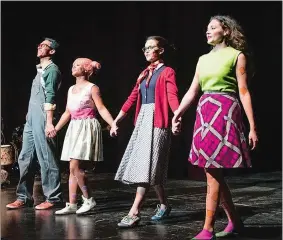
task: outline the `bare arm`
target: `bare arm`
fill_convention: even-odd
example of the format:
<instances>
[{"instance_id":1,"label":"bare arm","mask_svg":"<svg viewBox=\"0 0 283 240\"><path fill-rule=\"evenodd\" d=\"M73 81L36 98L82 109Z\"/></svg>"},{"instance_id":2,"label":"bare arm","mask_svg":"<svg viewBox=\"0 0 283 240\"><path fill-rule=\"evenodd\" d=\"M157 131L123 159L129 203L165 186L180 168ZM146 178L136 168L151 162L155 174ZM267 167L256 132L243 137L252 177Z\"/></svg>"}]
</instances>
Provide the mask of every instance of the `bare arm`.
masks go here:
<instances>
[{"instance_id":1,"label":"bare arm","mask_svg":"<svg viewBox=\"0 0 283 240\"><path fill-rule=\"evenodd\" d=\"M197 66L193 80L189 89L183 98L178 108L175 112L174 115L175 113L174 119L177 120L182 116L192 103L195 98L197 95L200 89L198 71L198 66Z\"/></svg>"},{"instance_id":2,"label":"bare arm","mask_svg":"<svg viewBox=\"0 0 283 240\"><path fill-rule=\"evenodd\" d=\"M71 115L67 107L66 108L65 112L62 115L59 121L55 127L55 130L58 131L70 120L71 116Z\"/></svg>"},{"instance_id":3,"label":"bare arm","mask_svg":"<svg viewBox=\"0 0 283 240\"><path fill-rule=\"evenodd\" d=\"M127 100L123 105L119 113L115 119L113 123L112 127L110 131L110 136L117 136L117 131L118 129L117 124L121 121L126 117L127 113L129 110L134 104L137 100L139 92L138 85L136 84Z\"/></svg>"},{"instance_id":4,"label":"bare arm","mask_svg":"<svg viewBox=\"0 0 283 240\"><path fill-rule=\"evenodd\" d=\"M249 142L251 145L252 143L252 149L254 149L258 140L256 132L256 126L255 124L253 111L251 97L248 89L247 82L246 64L247 66L245 54L241 53L238 57L238 59L236 67L236 75L238 83L239 94L241 103L242 103L243 107L248 119L250 127Z\"/></svg>"},{"instance_id":5,"label":"bare arm","mask_svg":"<svg viewBox=\"0 0 283 240\"><path fill-rule=\"evenodd\" d=\"M138 85L136 84L127 100L123 105L119 113L115 119L115 124L116 124L123 120L127 114L127 113L132 106L136 103L138 96L139 92L138 87Z\"/></svg>"},{"instance_id":6,"label":"bare arm","mask_svg":"<svg viewBox=\"0 0 283 240\"><path fill-rule=\"evenodd\" d=\"M52 138L56 136L56 130L53 125L53 115L54 111L52 110L45 110L46 114L46 123L45 132L46 136Z\"/></svg>"},{"instance_id":7,"label":"bare arm","mask_svg":"<svg viewBox=\"0 0 283 240\"><path fill-rule=\"evenodd\" d=\"M53 118L54 110L56 109L55 98L58 85L60 81L61 73L57 70L54 69L50 71L46 77L45 84L45 88L46 94L45 98L44 109L46 112L46 116L47 118L45 130L47 138L48 137L55 137L56 133L56 131L53 125Z\"/></svg>"},{"instance_id":8,"label":"bare arm","mask_svg":"<svg viewBox=\"0 0 283 240\"><path fill-rule=\"evenodd\" d=\"M94 85L92 88L92 97L98 111L102 118L103 118L111 127L113 123L113 119L111 115L107 109L104 105L101 97L99 88L98 87Z\"/></svg>"},{"instance_id":9,"label":"bare arm","mask_svg":"<svg viewBox=\"0 0 283 240\"><path fill-rule=\"evenodd\" d=\"M180 133L181 129L181 118L185 112L189 107L194 100L198 93L200 89L199 81L198 68L198 63L196 69L195 74L193 80L189 89L183 98L178 109L174 112L174 116L172 120L172 131L174 135L178 135Z\"/></svg>"},{"instance_id":10,"label":"bare arm","mask_svg":"<svg viewBox=\"0 0 283 240\"><path fill-rule=\"evenodd\" d=\"M47 126L49 124L53 125L53 115L54 111L52 110L46 110L46 114L47 120L46 118L47 122Z\"/></svg>"},{"instance_id":11,"label":"bare arm","mask_svg":"<svg viewBox=\"0 0 283 240\"><path fill-rule=\"evenodd\" d=\"M120 122L120 121L124 119L127 114L121 110L120 110L119 114L117 116L114 121L116 122L116 124Z\"/></svg>"}]
</instances>

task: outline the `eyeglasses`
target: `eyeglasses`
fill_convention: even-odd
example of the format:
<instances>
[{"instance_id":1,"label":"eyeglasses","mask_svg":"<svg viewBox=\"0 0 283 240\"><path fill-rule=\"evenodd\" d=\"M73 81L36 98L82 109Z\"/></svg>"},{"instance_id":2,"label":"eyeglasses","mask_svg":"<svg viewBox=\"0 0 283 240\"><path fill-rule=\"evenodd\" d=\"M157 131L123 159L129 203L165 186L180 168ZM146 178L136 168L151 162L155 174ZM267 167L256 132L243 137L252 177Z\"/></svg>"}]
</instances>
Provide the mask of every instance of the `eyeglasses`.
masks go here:
<instances>
[{"instance_id":1,"label":"eyeglasses","mask_svg":"<svg viewBox=\"0 0 283 240\"><path fill-rule=\"evenodd\" d=\"M142 51L145 52L148 50L152 50L156 48L158 48L158 46L150 46L146 47L144 47L143 46Z\"/></svg>"},{"instance_id":2,"label":"eyeglasses","mask_svg":"<svg viewBox=\"0 0 283 240\"><path fill-rule=\"evenodd\" d=\"M38 45L38 48L46 48L44 47L52 48L48 45L46 44L42 44L42 43Z\"/></svg>"}]
</instances>

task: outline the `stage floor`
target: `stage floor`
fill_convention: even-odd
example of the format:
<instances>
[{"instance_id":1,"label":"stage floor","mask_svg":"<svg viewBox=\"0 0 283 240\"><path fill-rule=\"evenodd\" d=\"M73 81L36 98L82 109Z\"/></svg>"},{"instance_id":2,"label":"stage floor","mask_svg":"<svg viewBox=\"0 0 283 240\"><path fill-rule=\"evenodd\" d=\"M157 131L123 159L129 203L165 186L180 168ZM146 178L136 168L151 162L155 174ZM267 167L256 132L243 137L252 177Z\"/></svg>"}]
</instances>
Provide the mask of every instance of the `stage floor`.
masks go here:
<instances>
[{"instance_id":1,"label":"stage floor","mask_svg":"<svg viewBox=\"0 0 283 240\"><path fill-rule=\"evenodd\" d=\"M58 209L46 210L36 210L32 208L27 208L16 210L6 210L5 204L15 200L16 179L12 180L11 184L1 189L1 239L109 239L113 240L120 239L138 239L147 240L160 239L164 240L175 239L190 239L202 228L205 210L206 185L204 181L181 180L169 179L166 187L172 209L170 217L162 222L157 223L150 221L158 202L153 188L149 193L142 211L142 220L137 228L127 229L118 229L117 224L123 216L127 214L131 206L135 193L136 188L113 181L114 174L91 174L90 183L94 190L93 195L97 202L97 206L90 212L82 216L71 215L55 216L54 211ZM264 173L244 174L227 178L237 208L246 226L245 234L236 238L249 240L256 239L282 239L282 171ZM36 204L43 200L40 180L36 181L34 187ZM216 224L216 231L221 230L225 227L227 221L221 209ZM62 179L65 201L68 195L67 186L67 176L63 174Z\"/></svg>"}]
</instances>

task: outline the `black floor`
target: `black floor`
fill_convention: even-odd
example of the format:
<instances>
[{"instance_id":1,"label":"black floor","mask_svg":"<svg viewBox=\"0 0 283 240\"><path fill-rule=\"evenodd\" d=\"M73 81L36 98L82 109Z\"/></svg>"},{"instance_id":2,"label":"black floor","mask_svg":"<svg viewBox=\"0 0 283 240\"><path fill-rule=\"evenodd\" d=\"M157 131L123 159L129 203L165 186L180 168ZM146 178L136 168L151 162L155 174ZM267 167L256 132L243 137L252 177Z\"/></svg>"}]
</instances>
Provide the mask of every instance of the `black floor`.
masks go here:
<instances>
[{"instance_id":1,"label":"black floor","mask_svg":"<svg viewBox=\"0 0 283 240\"><path fill-rule=\"evenodd\" d=\"M113 240L120 239L140 239L145 240L162 239L190 239L202 228L205 210L205 199L206 185L204 181L181 180L170 179L167 185L167 190L170 202L173 208L170 217L162 222L156 223L149 221L156 207L157 201L153 188L149 193L147 200L142 211L142 221L138 227L131 229L118 229L117 224L123 216L127 214L131 206L135 191L135 188L115 182L112 174L99 174L90 176L90 181L94 191L93 195L97 202L97 206L88 214L81 216L72 215L64 216L55 216L54 211L58 209L46 210L37 210L30 208L15 210L6 210L5 205L15 199L16 180L12 181L10 185L1 188L1 239L109 239ZM230 185L236 206L246 226L245 234L234 239L282 239L282 172L270 172L259 174L247 174L227 178ZM216 231L222 230L228 222L221 210L216 223ZM36 204L43 200L40 181L36 181L34 188ZM62 177L65 201L67 198L67 179L65 175Z\"/></svg>"}]
</instances>

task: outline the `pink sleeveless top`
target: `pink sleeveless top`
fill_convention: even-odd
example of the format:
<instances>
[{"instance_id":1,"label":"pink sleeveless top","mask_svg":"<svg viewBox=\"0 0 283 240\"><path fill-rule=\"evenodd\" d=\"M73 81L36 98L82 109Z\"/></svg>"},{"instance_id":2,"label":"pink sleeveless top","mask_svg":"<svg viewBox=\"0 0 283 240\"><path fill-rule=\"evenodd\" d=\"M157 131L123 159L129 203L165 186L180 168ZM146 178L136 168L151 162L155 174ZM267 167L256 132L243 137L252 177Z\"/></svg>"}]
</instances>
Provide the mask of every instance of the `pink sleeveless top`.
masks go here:
<instances>
[{"instance_id":1,"label":"pink sleeveless top","mask_svg":"<svg viewBox=\"0 0 283 240\"><path fill-rule=\"evenodd\" d=\"M71 115L71 119L81 119L94 118L96 117L96 113L95 104L92 98L91 90L94 85L93 83L89 83L78 93L73 94L72 90L73 92L74 85L69 88L68 94L67 107Z\"/></svg>"}]
</instances>

